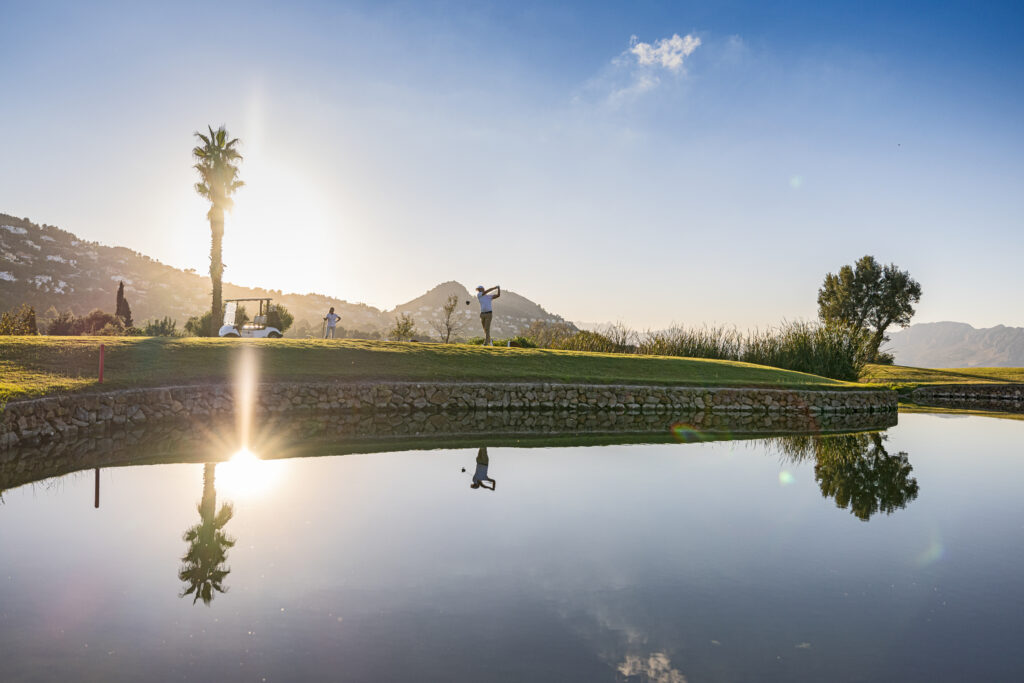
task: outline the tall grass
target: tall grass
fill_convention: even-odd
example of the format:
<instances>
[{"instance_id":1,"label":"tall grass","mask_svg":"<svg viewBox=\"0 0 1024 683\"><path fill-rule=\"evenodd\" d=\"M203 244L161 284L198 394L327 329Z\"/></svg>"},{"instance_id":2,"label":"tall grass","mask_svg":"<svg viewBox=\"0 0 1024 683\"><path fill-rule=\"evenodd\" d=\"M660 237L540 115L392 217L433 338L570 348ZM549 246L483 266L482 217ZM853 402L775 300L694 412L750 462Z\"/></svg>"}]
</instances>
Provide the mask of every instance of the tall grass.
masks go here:
<instances>
[{"instance_id":1,"label":"tall grass","mask_svg":"<svg viewBox=\"0 0 1024 683\"><path fill-rule=\"evenodd\" d=\"M629 353L709 359L735 360L808 373L848 381L856 381L864 367L867 356L866 335L841 326L799 321L783 323L773 328L743 332L731 327L694 327L674 326L667 330L638 333L619 323L596 332L585 331L555 338L548 343L549 348L610 353Z\"/></svg>"}]
</instances>

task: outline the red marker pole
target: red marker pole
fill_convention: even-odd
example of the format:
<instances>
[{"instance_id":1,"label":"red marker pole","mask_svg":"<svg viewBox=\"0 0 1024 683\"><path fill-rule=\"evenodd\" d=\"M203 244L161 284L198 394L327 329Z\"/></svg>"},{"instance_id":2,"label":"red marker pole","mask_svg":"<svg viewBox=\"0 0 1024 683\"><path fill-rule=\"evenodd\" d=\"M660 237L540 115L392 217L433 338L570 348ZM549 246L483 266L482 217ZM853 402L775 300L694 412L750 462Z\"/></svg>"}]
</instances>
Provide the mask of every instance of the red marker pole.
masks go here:
<instances>
[{"instance_id":1,"label":"red marker pole","mask_svg":"<svg viewBox=\"0 0 1024 683\"><path fill-rule=\"evenodd\" d=\"M105 350L105 345L101 343L100 347L99 364L99 372L98 383L103 383L104 362Z\"/></svg>"}]
</instances>

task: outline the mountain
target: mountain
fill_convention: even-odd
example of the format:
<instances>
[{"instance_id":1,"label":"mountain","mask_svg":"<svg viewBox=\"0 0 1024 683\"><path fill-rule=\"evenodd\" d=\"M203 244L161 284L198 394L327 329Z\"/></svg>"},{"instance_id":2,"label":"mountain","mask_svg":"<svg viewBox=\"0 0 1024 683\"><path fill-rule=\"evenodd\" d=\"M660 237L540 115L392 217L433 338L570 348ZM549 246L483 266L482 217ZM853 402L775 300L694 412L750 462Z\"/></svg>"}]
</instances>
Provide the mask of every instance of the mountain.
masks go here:
<instances>
[{"instance_id":1,"label":"mountain","mask_svg":"<svg viewBox=\"0 0 1024 683\"><path fill-rule=\"evenodd\" d=\"M968 324L955 322L917 323L891 335L891 340L886 349L894 354L896 364L933 368L976 367L1024 367L1024 328L1000 326L977 329Z\"/></svg>"},{"instance_id":2,"label":"mountain","mask_svg":"<svg viewBox=\"0 0 1024 683\"><path fill-rule=\"evenodd\" d=\"M118 282L123 281L135 324L167 316L177 321L179 329L189 317L202 314L210 305L210 279L194 270L179 270L124 247L110 247L80 239L69 231L0 213L0 310L8 310L26 302L33 306L41 319L50 308L82 315L96 308L113 312ZM385 333L399 312L412 315L420 332L436 337L428 322L440 317L440 309L449 294L456 293L461 304L457 312L465 323L459 337L481 336L476 300L461 283L447 282L389 311L316 293L302 294L239 286L224 282L224 298L269 297L286 306L296 319L288 336L320 333L322 318L332 305L341 317L341 327L366 334ZM534 320L563 321L533 302L510 291L504 291L496 304L492 334L503 337L520 333Z\"/></svg>"}]
</instances>

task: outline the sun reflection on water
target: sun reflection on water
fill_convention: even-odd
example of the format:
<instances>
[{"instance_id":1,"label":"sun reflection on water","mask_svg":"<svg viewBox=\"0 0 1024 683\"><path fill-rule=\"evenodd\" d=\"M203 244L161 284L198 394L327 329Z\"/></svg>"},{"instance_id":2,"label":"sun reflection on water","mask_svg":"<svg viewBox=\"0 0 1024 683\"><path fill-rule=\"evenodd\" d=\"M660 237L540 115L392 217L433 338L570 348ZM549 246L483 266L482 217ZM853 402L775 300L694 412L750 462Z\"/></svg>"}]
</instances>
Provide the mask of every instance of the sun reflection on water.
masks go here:
<instances>
[{"instance_id":1,"label":"sun reflection on water","mask_svg":"<svg viewBox=\"0 0 1024 683\"><path fill-rule=\"evenodd\" d=\"M218 493L228 498L235 499L261 495L271 490L279 484L287 467L287 462L280 460L262 460L254 453L247 449L242 449L233 455L227 462L219 463L216 468L216 486Z\"/></svg>"}]
</instances>

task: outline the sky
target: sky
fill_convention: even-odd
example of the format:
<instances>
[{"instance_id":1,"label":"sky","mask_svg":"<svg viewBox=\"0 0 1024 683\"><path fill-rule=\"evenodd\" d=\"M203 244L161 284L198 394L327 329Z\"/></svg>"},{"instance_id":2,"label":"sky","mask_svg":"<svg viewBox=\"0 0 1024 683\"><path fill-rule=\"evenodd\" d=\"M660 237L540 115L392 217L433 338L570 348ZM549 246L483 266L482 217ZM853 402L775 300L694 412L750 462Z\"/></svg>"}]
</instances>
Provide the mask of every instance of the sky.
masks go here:
<instances>
[{"instance_id":1,"label":"sky","mask_svg":"<svg viewBox=\"0 0 1024 683\"><path fill-rule=\"evenodd\" d=\"M176 267L208 271L209 230L190 155L194 131L224 124L240 142L242 187L225 230L226 281L292 292L317 292L388 309L446 280L511 289L576 322L620 321L640 329L709 324L761 327L816 316L816 293L825 275L867 254L910 271L924 289L915 322L957 320L980 327L1024 324L1020 267L1024 254L1024 6L1019 3L852 2L291 2L117 3L0 1L0 211L58 226L89 240L131 248Z\"/></svg>"}]
</instances>

